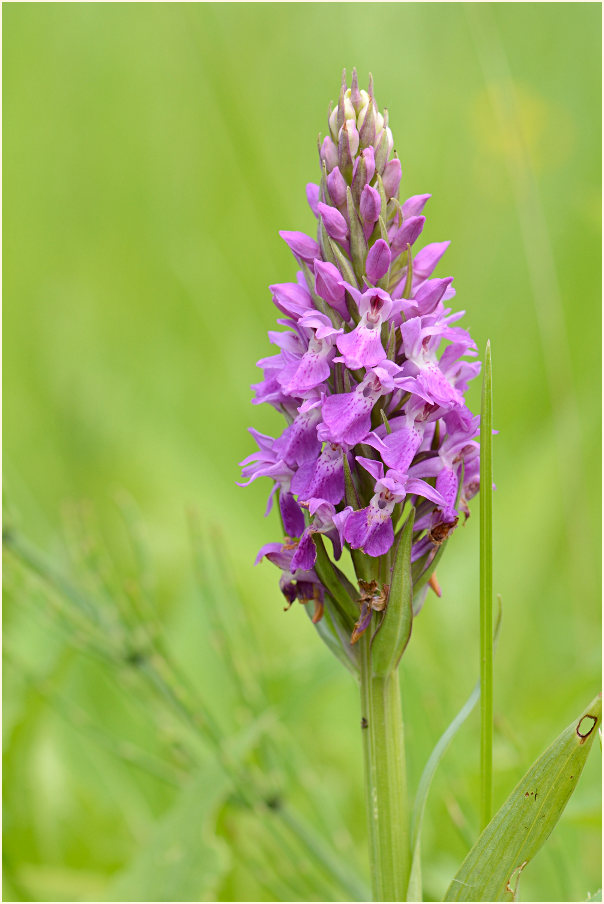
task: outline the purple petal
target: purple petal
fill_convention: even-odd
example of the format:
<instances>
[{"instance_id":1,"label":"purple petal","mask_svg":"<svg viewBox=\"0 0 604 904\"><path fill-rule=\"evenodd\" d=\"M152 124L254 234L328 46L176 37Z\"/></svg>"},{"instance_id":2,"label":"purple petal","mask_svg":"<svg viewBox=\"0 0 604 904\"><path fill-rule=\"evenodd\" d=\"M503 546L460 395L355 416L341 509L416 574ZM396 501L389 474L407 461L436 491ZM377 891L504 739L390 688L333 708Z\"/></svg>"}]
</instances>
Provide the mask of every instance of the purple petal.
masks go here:
<instances>
[{"instance_id":1,"label":"purple petal","mask_svg":"<svg viewBox=\"0 0 604 904\"><path fill-rule=\"evenodd\" d=\"M463 405L463 399L460 393L456 390L442 373L436 364L431 364L421 370L416 379L417 385L417 392L430 398L433 404L439 405L445 407L454 407Z\"/></svg>"},{"instance_id":2,"label":"purple petal","mask_svg":"<svg viewBox=\"0 0 604 904\"><path fill-rule=\"evenodd\" d=\"M421 317L411 318L401 325L401 333L405 355L411 359L415 358L421 354L422 342L422 338Z\"/></svg>"},{"instance_id":3,"label":"purple petal","mask_svg":"<svg viewBox=\"0 0 604 904\"><path fill-rule=\"evenodd\" d=\"M371 145L363 150L362 155L365 158L367 174L367 183L370 183L375 173L375 156L374 149Z\"/></svg>"},{"instance_id":4,"label":"purple petal","mask_svg":"<svg viewBox=\"0 0 604 904\"><path fill-rule=\"evenodd\" d=\"M394 539L394 533L390 513L382 513L377 507L373 501L367 508L351 513L347 520L344 535L351 547L356 549L360 548L369 556L376 557L385 554L392 546Z\"/></svg>"},{"instance_id":5,"label":"purple petal","mask_svg":"<svg viewBox=\"0 0 604 904\"><path fill-rule=\"evenodd\" d=\"M386 197L389 199L395 197L399 188L402 173L400 160L396 158L387 163L382 176L382 180Z\"/></svg>"},{"instance_id":6,"label":"purple petal","mask_svg":"<svg viewBox=\"0 0 604 904\"><path fill-rule=\"evenodd\" d=\"M357 456L356 461L373 477L375 481L379 481L383 479L384 475L384 467L381 461L373 459L369 459L362 456Z\"/></svg>"},{"instance_id":7,"label":"purple petal","mask_svg":"<svg viewBox=\"0 0 604 904\"><path fill-rule=\"evenodd\" d=\"M360 213L364 224L372 226L377 221L381 211L381 200L379 192L373 187L366 185L361 193L360 206Z\"/></svg>"},{"instance_id":8,"label":"purple petal","mask_svg":"<svg viewBox=\"0 0 604 904\"><path fill-rule=\"evenodd\" d=\"M306 194L309 205L314 215L318 218L318 204L320 192L320 186L311 182L306 185Z\"/></svg>"},{"instance_id":9,"label":"purple petal","mask_svg":"<svg viewBox=\"0 0 604 904\"><path fill-rule=\"evenodd\" d=\"M337 346L342 355L345 365L354 371L364 367L370 368L378 365L386 357L386 353L382 345L380 329L370 328L361 321L353 331L338 336Z\"/></svg>"},{"instance_id":10,"label":"purple petal","mask_svg":"<svg viewBox=\"0 0 604 904\"><path fill-rule=\"evenodd\" d=\"M318 202L318 210L329 236L339 242L344 242L348 236L348 225L342 214L334 207Z\"/></svg>"},{"instance_id":11,"label":"purple petal","mask_svg":"<svg viewBox=\"0 0 604 904\"><path fill-rule=\"evenodd\" d=\"M415 257L413 263L413 270L414 280L418 277L423 280L430 276L450 244L450 240L445 242L433 243L425 246Z\"/></svg>"},{"instance_id":12,"label":"purple petal","mask_svg":"<svg viewBox=\"0 0 604 904\"><path fill-rule=\"evenodd\" d=\"M380 450L382 459L387 466L401 472L406 472L410 465L421 444L424 430L415 424L406 426L386 436L383 441L384 451Z\"/></svg>"},{"instance_id":13,"label":"purple petal","mask_svg":"<svg viewBox=\"0 0 604 904\"><path fill-rule=\"evenodd\" d=\"M300 537L305 529L305 524L303 512L291 492L287 492L281 491L279 500L282 519L285 532L289 537Z\"/></svg>"},{"instance_id":14,"label":"purple petal","mask_svg":"<svg viewBox=\"0 0 604 904\"><path fill-rule=\"evenodd\" d=\"M325 162L328 173L331 172L337 164L338 160L338 152L337 147L333 141L329 136L326 136L322 144L320 154L321 160Z\"/></svg>"},{"instance_id":15,"label":"purple petal","mask_svg":"<svg viewBox=\"0 0 604 904\"><path fill-rule=\"evenodd\" d=\"M387 273L391 262L391 253L389 248L387 242L382 239L378 239L374 244L369 251L366 262L366 272L367 276L371 282L376 283Z\"/></svg>"},{"instance_id":16,"label":"purple petal","mask_svg":"<svg viewBox=\"0 0 604 904\"><path fill-rule=\"evenodd\" d=\"M408 217L401 227L395 234L392 240L392 254L397 255L407 248L407 246L412 246L422 232L426 218L422 216Z\"/></svg>"},{"instance_id":17,"label":"purple petal","mask_svg":"<svg viewBox=\"0 0 604 904\"><path fill-rule=\"evenodd\" d=\"M323 422L329 428L329 432L334 442L344 442L350 445L354 445L362 441L370 430L370 414L376 397L365 397L362 392L354 391L350 393L335 394L326 398L323 407Z\"/></svg>"},{"instance_id":18,"label":"purple petal","mask_svg":"<svg viewBox=\"0 0 604 904\"><path fill-rule=\"evenodd\" d=\"M327 443L316 463L299 469L293 477L291 483L292 492L296 493L302 501L307 501L312 498L322 499L336 505L341 501L344 495L344 475L342 453L340 448L336 444Z\"/></svg>"},{"instance_id":19,"label":"purple petal","mask_svg":"<svg viewBox=\"0 0 604 904\"><path fill-rule=\"evenodd\" d=\"M346 192L347 184L337 165L327 177L327 186L331 200L336 207L343 207L346 203Z\"/></svg>"},{"instance_id":20,"label":"purple petal","mask_svg":"<svg viewBox=\"0 0 604 904\"><path fill-rule=\"evenodd\" d=\"M317 425L321 418L320 409L316 407L298 415L294 421L273 444L274 453L291 467L316 460L321 451L321 444L317 437Z\"/></svg>"},{"instance_id":21,"label":"purple petal","mask_svg":"<svg viewBox=\"0 0 604 904\"><path fill-rule=\"evenodd\" d=\"M433 487L421 479L410 478L407 483L407 492L410 494L419 495L426 499L434 502L438 505L443 505L444 501L442 495Z\"/></svg>"},{"instance_id":22,"label":"purple petal","mask_svg":"<svg viewBox=\"0 0 604 904\"><path fill-rule=\"evenodd\" d=\"M277 308L283 313L296 319L306 311L312 309L312 299L307 289L296 283L285 283L283 284L274 284L269 287L273 297L273 301Z\"/></svg>"},{"instance_id":23,"label":"purple petal","mask_svg":"<svg viewBox=\"0 0 604 904\"><path fill-rule=\"evenodd\" d=\"M417 305L419 316L424 316L433 312L454 279L451 277L446 278L426 280L420 287L414 295L414 300Z\"/></svg>"},{"instance_id":24,"label":"purple petal","mask_svg":"<svg viewBox=\"0 0 604 904\"><path fill-rule=\"evenodd\" d=\"M282 231L279 232L280 237L286 242L290 249L298 258L311 263L316 258L320 258L320 248L317 242L302 232L294 231Z\"/></svg>"},{"instance_id":25,"label":"purple petal","mask_svg":"<svg viewBox=\"0 0 604 904\"><path fill-rule=\"evenodd\" d=\"M255 560L255 565L259 564L264 557L268 558L270 562L285 571L289 571L291 562L293 555L293 551L285 549L282 543L266 543L259 551Z\"/></svg>"},{"instance_id":26,"label":"purple petal","mask_svg":"<svg viewBox=\"0 0 604 904\"><path fill-rule=\"evenodd\" d=\"M349 320L349 316L345 301L345 289L341 282L341 275L338 269L333 264L316 260L314 264L315 280L315 292L336 310L345 320Z\"/></svg>"},{"instance_id":27,"label":"purple petal","mask_svg":"<svg viewBox=\"0 0 604 904\"><path fill-rule=\"evenodd\" d=\"M311 530L307 528L304 532L292 559L291 564L291 570L295 572L299 570L305 571L309 571L314 567L316 560L316 548L313 539Z\"/></svg>"},{"instance_id":28,"label":"purple petal","mask_svg":"<svg viewBox=\"0 0 604 904\"><path fill-rule=\"evenodd\" d=\"M329 361L333 356L333 349L330 342L325 340L320 341L312 340L308 350L300 359L296 359L288 363L283 369L277 379L287 394L294 395L300 395L328 380L330 373L330 366Z\"/></svg>"},{"instance_id":29,"label":"purple petal","mask_svg":"<svg viewBox=\"0 0 604 904\"><path fill-rule=\"evenodd\" d=\"M411 197L404 202L402 206L402 213L405 218L421 214L426 203L430 199L431 195L429 194L423 194L417 195Z\"/></svg>"},{"instance_id":30,"label":"purple petal","mask_svg":"<svg viewBox=\"0 0 604 904\"><path fill-rule=\"evenodd\" d=\"M452 522L458 517L455 508L458 486L458 477L454 470L447 468L443 468L437 477L435 487L437 491L441 494L446 504L443 510L443 517L446 522Z\"/></svg>"}]
</instances>

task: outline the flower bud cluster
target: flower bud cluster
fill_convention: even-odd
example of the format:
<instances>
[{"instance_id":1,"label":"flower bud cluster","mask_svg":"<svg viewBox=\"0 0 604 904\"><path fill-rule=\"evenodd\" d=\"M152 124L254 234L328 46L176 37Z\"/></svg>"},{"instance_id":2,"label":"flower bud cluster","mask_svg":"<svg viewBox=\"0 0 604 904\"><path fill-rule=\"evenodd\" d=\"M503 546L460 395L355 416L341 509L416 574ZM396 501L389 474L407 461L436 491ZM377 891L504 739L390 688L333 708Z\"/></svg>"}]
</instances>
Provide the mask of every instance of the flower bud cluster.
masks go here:
<instances>
[{"instance_id":1,"label":"flower bud cluster","mask_svg":"<svg viewBox=\"0 0 604 904\"><path fill-rule=\"evenodd\" d=\"M242 462L245 485L264 475L272 480L267 513L277 492L286 541L267 544L260 550L257 561L266 557L281 569L281 588L289 603L315 601L315 620L321 617L325 590L315 571L317 535L329 537L336 561L346 546L372 557L387 556L393 545L405 500L411 499L416 511L411 559L418 577L429 567L438 549L457 524L460 513L468 515L467 502L478 490L479 472L478 422L463 401L469 380L479 373L475 342L456 322L464 315L445 306L455 295L451 279L431 276L450 243L431 243L415 250L426 220L422 212L430 194L415 195L400 203L401 164L394 152L387 112L379 113L370 79L369 91L359 90L356 71L349 89L344 76L338 104L329 112L329 133L319 145L321 182L307 185L307 200L316 220L316 238L295 230L280 232L299 265L296 282L270 286L282 330L268 333L278 352L257 362L264 376L255 386L254 404L269 403L285 417L287 425L277 439L250 429L259 449ZM345 463L353 481L345 489Z\"/></svg>"}]
</instances>

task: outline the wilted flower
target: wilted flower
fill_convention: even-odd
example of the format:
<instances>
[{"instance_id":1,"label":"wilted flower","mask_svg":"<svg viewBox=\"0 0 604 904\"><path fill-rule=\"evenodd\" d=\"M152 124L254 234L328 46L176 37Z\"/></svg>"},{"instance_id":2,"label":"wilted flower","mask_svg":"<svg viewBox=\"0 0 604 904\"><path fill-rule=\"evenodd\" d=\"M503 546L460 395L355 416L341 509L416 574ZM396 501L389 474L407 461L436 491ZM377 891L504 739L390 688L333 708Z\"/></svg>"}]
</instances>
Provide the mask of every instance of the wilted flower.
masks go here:
<instances>
[{"instance_id":1,"label":"wilted flower","mask_svg":"<svg viewBox=\"0 0 604 904\"><path fill-rule=\"evenodd\" d=\"M388 556L396 540L403 505L410 499L415 509L411 558L416 582L429 567L440 545L457 525L460 510L467 516L467 502L478 490L478 422L463 402L468 382L480 369L473 340L457 323L462 315L445 306L455 295L451 279L432 276L449 242L432 243L414 251L426 221L422 212L430 194L415 195L400 203L401 165L395 152L387 113L378 111L371 78L368 91L359 89L355 70L350 89L344 76L338 104L329 113L329 133L319 144L321 181L307 185L306 195L316 221L315 238L298 231L280 232L300 266L296 282L270 286L283 331L268 333L279 352L258 362L265 378L255 386L255 403L269 402L286 418L287 426L277 439L251 431L260 449L241 463L248 483L263 475L273 480L267 513L278 491L285 542L268 544L259 552L282 570L281 586L288 602L315 600L314 621L321 617L326 590L315 570L318 537L328 536L337 560L346 546L374 558ZM376 604L361 596L362 616L355 628L355 639L368 624ZM352 479L346 492L346 472Z\"/></svg>"}]
</instances>

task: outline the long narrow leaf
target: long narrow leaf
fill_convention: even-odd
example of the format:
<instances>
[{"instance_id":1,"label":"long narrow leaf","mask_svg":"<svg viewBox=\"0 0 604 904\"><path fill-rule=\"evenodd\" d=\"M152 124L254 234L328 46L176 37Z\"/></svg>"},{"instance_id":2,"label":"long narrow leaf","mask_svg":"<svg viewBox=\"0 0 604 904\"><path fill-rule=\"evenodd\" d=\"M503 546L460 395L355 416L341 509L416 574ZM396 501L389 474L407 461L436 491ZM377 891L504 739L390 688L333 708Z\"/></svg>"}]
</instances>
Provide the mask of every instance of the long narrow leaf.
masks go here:
<instances>
[{"instance_id":1,"label":"long narrow leaf","mask_svg":"<svg viewBox=\"0 0 604 904\"><path fill-rule=\"evenodd\" d=\"M480 435L480 588L481 708L481 750L480 755L481 773L481 829L486 826L492 816L492 759L493 737L493 667L492 644L492 603L493 591L492 568L493 557L492 546L492 491L493 479L492 456L492 379L490 342L487 341L482 392Z\"/></svg>"},{"instance_id":2,"label":"long narrow leaf","mask_svg":"<svg viewBox=\"0 0 604 904\"><path fill-rule=\"evenodd\" d=\"M602 701L599 695L589 705L562 733L532 766L482 833L460 867L445 896L445 901L497 901L514 900L518 877L552 832L576 786L601 721Z\"/></svg>"}]
</instances>

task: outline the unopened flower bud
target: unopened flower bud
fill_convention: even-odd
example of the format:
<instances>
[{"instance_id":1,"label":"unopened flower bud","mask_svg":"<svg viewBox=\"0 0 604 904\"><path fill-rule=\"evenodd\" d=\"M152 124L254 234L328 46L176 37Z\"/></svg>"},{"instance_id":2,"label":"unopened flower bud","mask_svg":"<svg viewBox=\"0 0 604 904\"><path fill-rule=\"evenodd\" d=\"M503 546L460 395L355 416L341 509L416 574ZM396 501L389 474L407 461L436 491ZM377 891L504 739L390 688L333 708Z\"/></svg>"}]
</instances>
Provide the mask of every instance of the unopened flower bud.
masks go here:
<instances>
[{"instance_id":1,"label":"unopened flower bud","mask_svg":"<svg viewBox=\"0 0 604 904\"><path fill-rule=\"evenodd\" d=\"M387 163L382 174L382 180L387 198L389 199L397 196L402 174L400 159L395 158Z\"/></svg>"},{"instance_id":2,"label":"unopened flower bud","mask_svg":"<svg viewBox=\"0 0 604 904\"><path fill-rule=\"evenodd\" d=\"M366 147L373 146L376 136L376 122L374 105L372 101L369 101L361 110L358 116L357 123L360 139L360 146L364 148Z\"/></svg>"},{"instance_id":3,"label":"unopened flower bud","mask_svg":"<svg viewBox=\"0 0 604 904\"><path fill-rule=\"evenodd\" d=\"M299 259L312 262L315 258L319 256L320 249L317 242L302 232L294 231L282 231L279 232L280 237L287 243L290 249Z\"/></svg>"},{"instance_id":4,"label":"unopened flower bud","mask_svg":"<svg viewBox=\"0 0 604 904\"><path fill-rule=\"evenodd\" d=\"M328 235L335 240L342 243L348 238L348 226L345 219L339 211L333 207L320 202L318 204L318 211L323 221Z\"/></svg>"},{"instance_id":5,"label":"unopened flower bud","mask_svg":"<svg viewBox=\"0 0 604 904\"><path fill-rule=\"evenodd\" d=\"M338 148L338 164L342 173L352 172L353 160L357 152L359 145L359 134L356 127L355 119L346 120L339 133Z\"/></svg>"},{"instance_id":6,"label":"unopened flower bud","mask_svg":"<svg viewBox=\"0 0 604 904\"><path fill-rule=\"evenodd\" d=\"M401 207L402 213L405 218L415 216L421 214L426 203L430 199L431 195L430 194L414 195L406 200Z\"/></svg>"},{"instance_id":7,"label":"unopened flower bud","mask_svg":"<svg viewBox=\"0 0 604 904\"><path fill-rule=\"evenodd\" d=\"M347 321L349 318L345 302L345 288L341 285L342 277L336 266L328 262L315 261L314 265L315 279L315 292L329 304Z\"/></svg>"},{"instance_id":8,"label":"unopened flower bud","mask_svg":"<svg viewBox=\"0 0 604 904\"><path fill-rule=\"evenodd\" d=\"M375 161L376 171L381 174L385 167L392 149L392 145L389 141L388 134L389 130L382 130L378 137L377 135L374 143L375 155Z\"/></svg>"},{"instance_id":9,"label":"unopened flower bud","mask_svg":"<svg viewBox=\"0 0 604 904\"><path fill-rule=\"evenodd\" d=\"M317 206L319 199L320 190L319 185L312 183L308 183L306 187L306 194L309 205L314 215L318 218L318 210Z\"/></svg>"},{"instance_id":10,"label":"unopened flower bud","mask_svg":"<svg viewBox=\"0 0 604 904\"><path fill-rule=\"evenodd\" d=\"M358 114L362 106L363 102L359 89L356 68L353 68L353 72L350 93L350 98L356 114Z\"/></svg>"},{"instance_id":11,"label":"unopened flower bud","mask_svg":"<svg viewBox=\"0 0 604 904\"><path fill-rule=\"evenodd\" d=\"M338 166L335 166L327 178L327 185L330 197L333 203L338 208L346 205L346 192L347 184L340 171Z\"/></svg>"},{"instance_id":12,"label":"unopened flower bud","mask_svg":"<svg viewBox=\"0 0 604 904\"><path fill-rule=\"evenodd\" d=\"M375 284L387 273L391 262L391 252L386 241L382 239L378 239L371 248L367 256L366 265L366 274L370 281Z\"/></svg>"},{"instance_id":13,"label":"unopened flower bud","mask_svg":"<svg viewBox=\"0 0 604 904\"><path fill-rule=\"evenodd\" d=\"M321 147L320 156L321 160L326 164L327 171L331 172L338 162L338 150L336 145L329 136L326 136Z\"/></svg>"},{"instance_id":14,"label":"unopened flower bud","mask_svg":"<svg viewBox=\"0 0 604 904\"><path fill-rule=\"evenodd\" d=\"M381 209L381 200L379 192L373 187L366 185L361 193L360 208L360 213L363 224L365 236L368 237L373 230L374 225L377 221L380 215Z\"/></svg>"},{"instance_id":15,"label":"unopened flower bud","mask_svg":"<svg viewBox=\"0 0 604 904\"><path fill-rule=\"evenodd\" d=\"M391 243L392 253L396 255L400 254L408 246L412 246L422 232L426 217L422 216L407 218L394 236Z\"/></svg>"}]
</instances>

